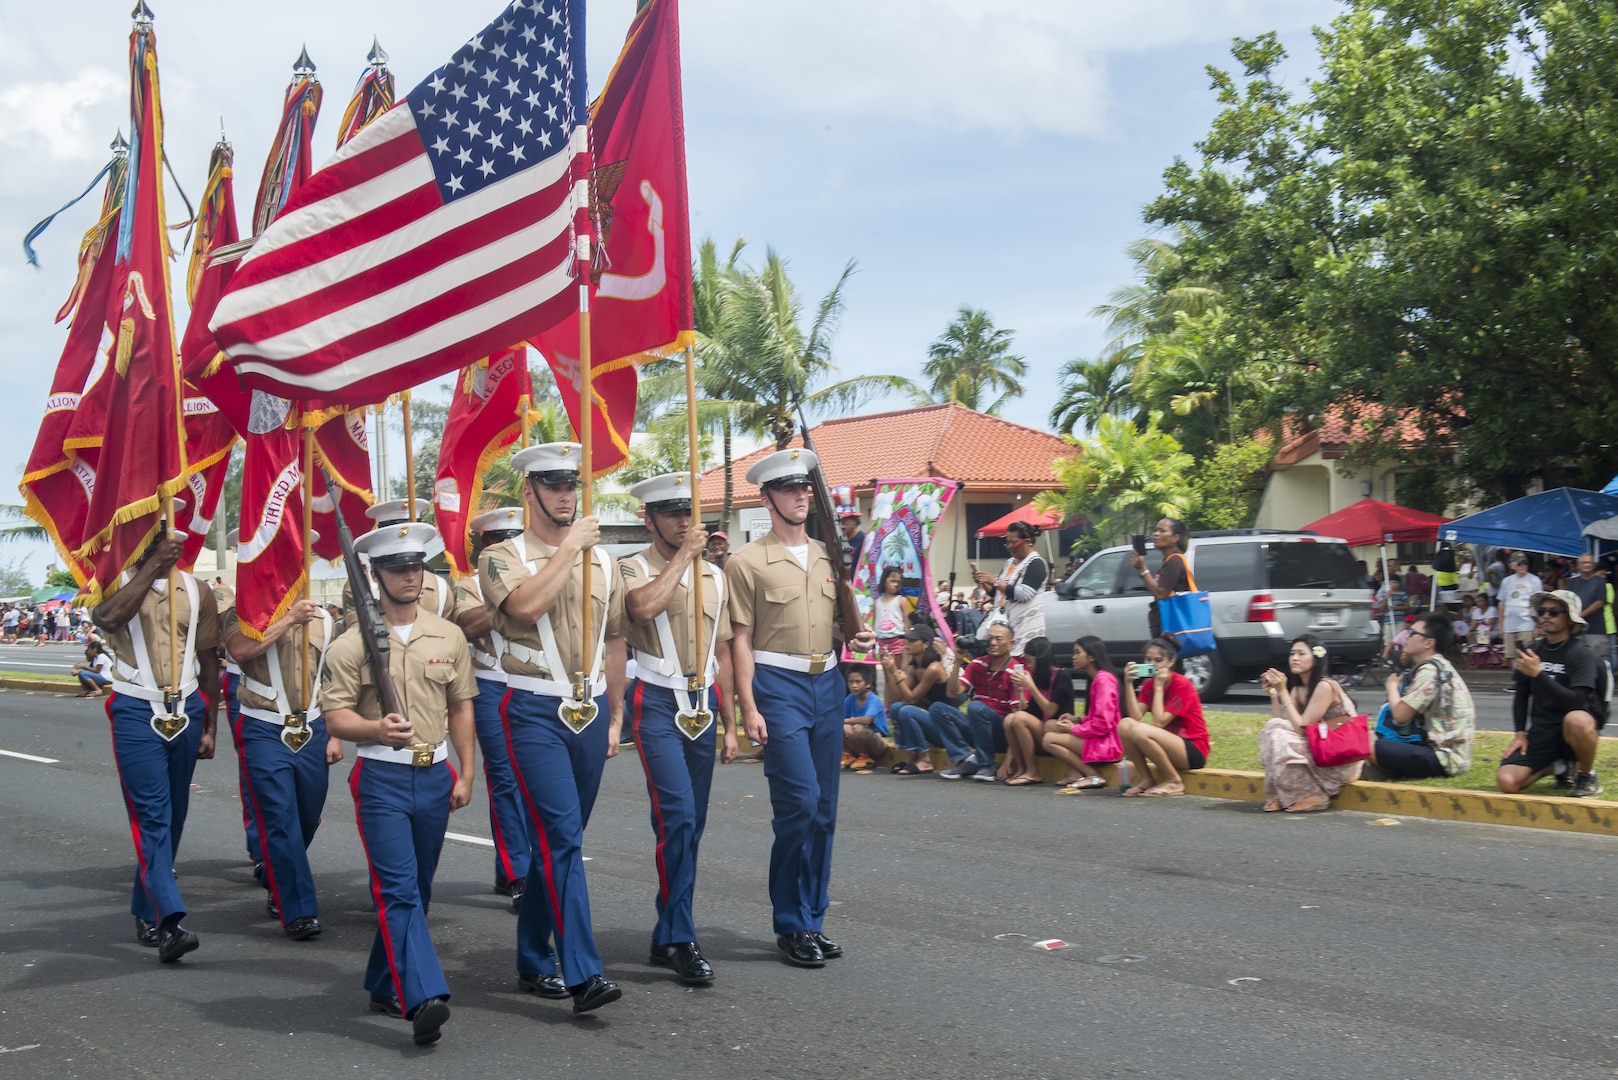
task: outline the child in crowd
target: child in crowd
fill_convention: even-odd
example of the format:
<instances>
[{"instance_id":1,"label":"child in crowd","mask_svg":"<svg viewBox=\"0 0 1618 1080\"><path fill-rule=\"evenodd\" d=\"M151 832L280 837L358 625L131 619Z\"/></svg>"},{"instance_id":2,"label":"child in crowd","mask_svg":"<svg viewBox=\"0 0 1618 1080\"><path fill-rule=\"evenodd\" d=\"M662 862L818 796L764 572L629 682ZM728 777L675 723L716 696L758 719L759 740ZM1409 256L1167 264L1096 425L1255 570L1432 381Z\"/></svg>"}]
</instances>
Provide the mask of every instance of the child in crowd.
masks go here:
<instances>
[{"instance_id":1,"label":"child in crowd","mask_svg":"<svg viewBox=\"0 0 1618 1080\"><path fill-rule=\"evenodd\" d=\"M1089 680L1086 715L1080 720L1070 713L1057 718L1053 730L1047 730L1042 739L1045 750L1068 765L1071 774L1061 786L1081 790L1105 787L1105 782L1095 765L1117 763L1125 755L1118 731L1121 718L1119 680L1104 642L1093 636L1083 636L1073 646L1072 669Z\"/></svg>"},{"instance_id":2,"label":"child in crowd","mask_svg":"<svg viewBox=\"0 0 1618 1080\"><path fill-rule=\"evenodd\" d=\"M845 700L844 749L842 764L845 768L859 769L872 768L875 763L874 758L883 751L888 730L886 711L882 702L872 691L874 683L872 672L864 666L850 666L844 674L849 693Z\"/></svg>"},{"instance_id":3,"label":"child in crowd","mask_svg":"<svg viewBox=\"0 0 1618 1080\"><path fill-rule=\"evenodd\" d=\"M85 662L75 662L70 671L78 677L82 688L78 697L101 696L104 688L111 684L112 664L111 657L104 652L98 644L91 643L85 648Z\"/></svg>"}]
</instances>

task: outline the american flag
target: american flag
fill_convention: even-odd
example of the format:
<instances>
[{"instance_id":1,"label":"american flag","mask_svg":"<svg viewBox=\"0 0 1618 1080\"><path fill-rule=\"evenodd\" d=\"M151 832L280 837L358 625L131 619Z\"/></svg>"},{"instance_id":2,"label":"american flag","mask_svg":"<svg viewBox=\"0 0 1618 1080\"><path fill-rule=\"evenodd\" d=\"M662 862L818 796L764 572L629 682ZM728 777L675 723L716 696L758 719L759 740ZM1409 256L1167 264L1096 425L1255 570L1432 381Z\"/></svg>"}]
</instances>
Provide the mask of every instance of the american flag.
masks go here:
<instances>
[{"instance_id":1,"label":"american flag","mask_svg":"<svg viewBox=\"0 0 1618 1080\"><path fill-rule=\"evenodd\" d=\"M287 397L331 404L363 404L442 375L533 336L577 311L573 250L589 166L584 40L585 0L517 0L391 110L360 132L302 187L243 260L209 325L246 386Z\"/></svg>"}]
</instances>

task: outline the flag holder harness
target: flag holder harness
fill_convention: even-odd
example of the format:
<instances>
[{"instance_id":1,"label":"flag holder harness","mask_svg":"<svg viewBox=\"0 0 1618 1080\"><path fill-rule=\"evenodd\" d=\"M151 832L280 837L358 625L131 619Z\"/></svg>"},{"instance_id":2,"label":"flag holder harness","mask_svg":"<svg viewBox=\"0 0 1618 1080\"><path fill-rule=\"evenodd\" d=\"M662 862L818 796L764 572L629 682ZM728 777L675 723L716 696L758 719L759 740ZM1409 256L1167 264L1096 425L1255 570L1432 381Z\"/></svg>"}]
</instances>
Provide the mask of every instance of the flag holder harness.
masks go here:
<instances>
[{"instance_id":1,"label":"flag holder harness","mask_svg":"<svg viewBox=\"0 0 1618 1080\"><path fill-rule=\"evenodd\" d=\"M576 683L511 674L507 675L507 684L515 689L562 699L559 711L560 718L576 735L597 718L599 710L593 698L606 692L603 674L604 646L607 619L604 611L591 663L587 681L582 679ZM520 661L542 667L551 675L566 671L548 611L541 614L535 625L542 646L538 652L515 641L505 641L504 652ZM597 546L590 553L602 573L605 592L606 607L610 609L612 578L607 553ZM520 559L532 577L538 573L538 563L528 559L526 535L519 535L512 540ZM587 604L594 598L586 597Z\"/></svg>"},{"instance_id":2,"label":"flag holder harness","mask_svg":"<svg viewBox=\"0 0 1618 1080\"><path fill-rule=\"evenodd\" d=\"M266 650L270 679L269 686L242 673L241 686L257 696L275 701L280 715L244 706L239 709L242 715L281 727L280 737L283 743L296 754L312 736L310 722L320 717L319 698L328 650L332 640L333 624L330 614L323 609L318 609L324 627L320 657L313 675L309 701L304 711L293 710L284 683L279 660L278 642L272 642Z\"/></svg>"},{"instance_id":3,"label":"flag holder harness","mask_svg":"<svg viewBox=\"0 0 1618 1080\"><path fill-rule=\"evenodd\" d=\"M661 658L636 654L638 675L643 681L673 690L677 702L676 724L681 734L694 742L712 727L714 716L706 707L708 693L717 672L716 658L717 620L708 641L700 673L688 676L683 671L667 611L657 614L653 621L662 654ZM724 602L724 578L716 569L714 577L715 598L720 611ZM657 579L642 553L633 557L650 583ZM682 577L682 583L689 591L691 566ZM706 612L696 612L694 618L706 618ZM705 573L705 560L695 564ZM692 694L696 694L697 708L692 705Z\"/></svg>"},{"instance_id":4,"label":"flag holder harness","mask_svg":"<svg viewBox=\"0 0 1618 1080\"><path fill-rule=\"evenodd\" d=\"M115 693L148 701L152 710L151 728L166 742L171 742L189 727L189 718L183 704L198 688L197 663L194 652L198 605L195 579L191 574L182 572L178 576L184 587L191 612L181 655L181 667L187 674L177 691L164 690L157 685L138 610L127 624L138 667L132 669L114 656L116 678L110 684ZM162 595L168 594L168 579L153 583L163 587ZM169 605L173 609L173 597L169 595Z\"/></svg>"}]
</instances>

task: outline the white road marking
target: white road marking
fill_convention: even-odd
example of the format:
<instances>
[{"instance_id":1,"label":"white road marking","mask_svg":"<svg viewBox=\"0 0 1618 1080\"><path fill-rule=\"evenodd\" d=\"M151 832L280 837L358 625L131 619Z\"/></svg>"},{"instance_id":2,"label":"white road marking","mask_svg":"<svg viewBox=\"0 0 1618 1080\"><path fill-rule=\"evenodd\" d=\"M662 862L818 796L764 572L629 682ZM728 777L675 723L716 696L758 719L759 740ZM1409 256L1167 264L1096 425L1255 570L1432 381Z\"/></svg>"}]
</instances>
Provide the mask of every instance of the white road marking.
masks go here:
<instances>
[{"instance_id":1,"label":"white road marking","mask_svg":"<svg viewBox=\"0 0 1618 1080\"><path fill-rule=\"evenodd\" d=\"M58 763L58 759L54 759L17 752L4 750L0 750L0 755L38 763L51 764Z\"/></svg>"},{"instance_id":2,"label":"white road marking","mask_svg":"<svg viewBox=\"0 0 1618 1080\"><path fill-rule=\"evenodd\" d=\"M492 840L472 835L453 832L446 832L445 837L447 840L451 840L488 847L494 847L494 843Z\"/></svg>"}]
</instances>

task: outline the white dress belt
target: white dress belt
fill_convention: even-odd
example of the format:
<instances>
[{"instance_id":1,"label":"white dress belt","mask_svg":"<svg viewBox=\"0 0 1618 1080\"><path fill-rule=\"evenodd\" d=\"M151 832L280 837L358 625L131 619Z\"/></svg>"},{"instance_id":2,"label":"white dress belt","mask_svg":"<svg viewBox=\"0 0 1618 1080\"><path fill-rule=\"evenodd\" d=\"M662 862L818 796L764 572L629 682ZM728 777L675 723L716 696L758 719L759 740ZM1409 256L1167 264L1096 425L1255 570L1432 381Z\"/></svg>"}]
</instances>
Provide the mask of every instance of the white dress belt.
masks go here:
<instances>
[{"instance_id":1,"label":"white dress belt","mask_svg":"<svg viewBox=\"0 0 1618 1080\"><path fill-rule=\"evenodd\" d=\"M836 667L836 654L831 652L806 656L762 650L753 650L753 658L756 663L802 673L818 674Z\"/></svg>"},{"instance_id":2,"label":"white dress belt","mask_svg":"<svg viewBox=\"0 0 1618 1080\"><path fill-rule=\"evenodd\" d=\"M690 692L691 677L677 672L673 674L667 674L662 671L648 667L645 660L639 660L637 669L636 678L645 683L675 690Z\"/></svg>"},{"instance_id":3,"label":"white dress belt","mask_svg":"<svg viewBox=\"0 0 1618 1080\"><path fill-rule=\"evenodd\" d=\"M510 681L506 673L498 669L490 670L474 667L473 672L475 678L505 685Z\"/></svg>"},{"instance_id":4,"label":"white dress belt","mask_svg":"<svg viewBox=\"0 0 1618 1080\"><path fill-rule=\"evenodd\" d=\"M244 707L239 710L241 715L272 724L278 727L286 727L286 718L282 716L266 710ZM322 717L318 705L312 704L305 717L305 722L312 722Z\"/></svg>"},{"instance_id":5,"label":"white dress belt","mask_svg":"<svg viewBox=\"0 0 1618 1080\"><path fill-rule=\"evenodd\" d=\"M356 747L357 756L371 759L409 765L414 763L415 751L409 747L396 749L378 744L367 744ZM435 764L448 760L448 741L437 744L433 751L431 763Z\"/></svg>"},{"instance_id":6,"label":"white dress belt","mask_svg":"<svg viewBox=\"0 0 1618 1080\"><path fill-rule=\"evenodd\" d=\"M571 700L573 692L573 684L569 682L560 682L548 679L511 674L506 674L505 679L507 685L516 690L521 690L539 695ZM593 699L606 693L606 682L603 677L591 684L589 696Z\"/></svg>"},{"instance_id":7,"label":"white dress belt","mask_svg":"<svg viewBox=\"0 0 1618 1080\"><path fill-rule=\"evenodd\" d=\"M165 699L163 689L152 689L113 678L110 685L113 691L118 694L143 700L160 705ZM198 689L198 681L194 678L181 685L179 689L180 701L184 701Z\"/></svg>"}]
</instances>

